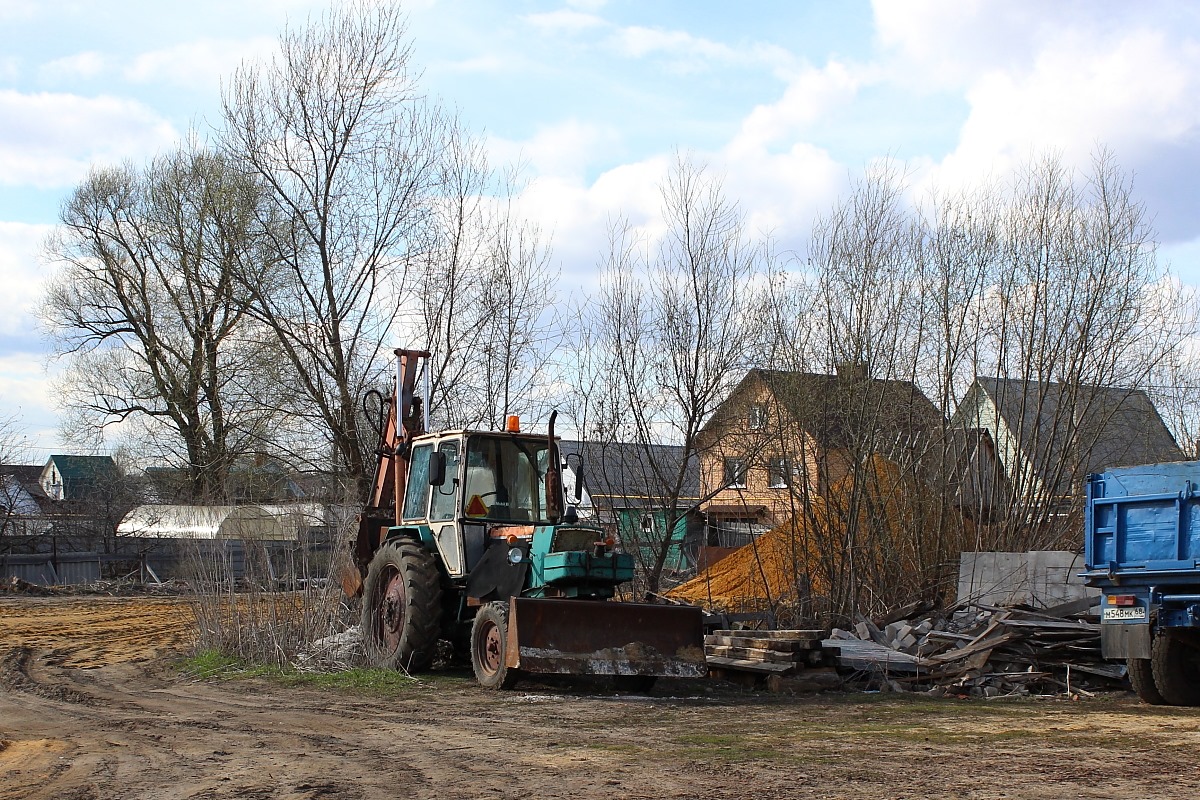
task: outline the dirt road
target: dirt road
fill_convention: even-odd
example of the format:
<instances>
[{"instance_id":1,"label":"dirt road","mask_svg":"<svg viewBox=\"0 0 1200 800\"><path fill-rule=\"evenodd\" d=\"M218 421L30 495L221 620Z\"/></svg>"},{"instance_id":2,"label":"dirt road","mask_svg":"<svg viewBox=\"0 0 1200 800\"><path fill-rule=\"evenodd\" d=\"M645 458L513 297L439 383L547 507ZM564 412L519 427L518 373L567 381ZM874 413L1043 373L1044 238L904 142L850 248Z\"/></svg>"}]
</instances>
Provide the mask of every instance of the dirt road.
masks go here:
<instances>
[{"instance_id":1,"label":"dirt road","mask_svg":"<svg viewBox=\"0 0 1200 800\"><path fill-rule=\"evenodd\" d=\"M1200 789L1200 710L1148 708L1127 697L1087 701L966 701L875 695L794 698L713 690L705 684L663 686L648 698L589 695L581 690L535 686L500 695L477 689L465 675L437 675L388 700L324 690L287 688L261 681L193 681L172 670L165 657L186 643L190 618L185 605L156 599L38 598L0 601L0 798L840 798L1193 798Z\"/></svg>"}]
</instances>

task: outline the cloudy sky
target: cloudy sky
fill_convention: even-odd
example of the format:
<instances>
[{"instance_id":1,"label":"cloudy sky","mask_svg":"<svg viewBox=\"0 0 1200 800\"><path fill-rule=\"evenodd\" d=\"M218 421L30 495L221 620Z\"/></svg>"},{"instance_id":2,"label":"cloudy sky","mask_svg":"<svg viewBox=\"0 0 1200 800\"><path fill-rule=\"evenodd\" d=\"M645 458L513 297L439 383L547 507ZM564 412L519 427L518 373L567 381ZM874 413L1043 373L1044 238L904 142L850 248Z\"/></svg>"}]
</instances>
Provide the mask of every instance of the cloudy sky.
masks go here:
<instances>
[{"instance_id":1,"label":"cloudy sky","mask_svg":"<svg viewBox=\"0 0 1200 800\"><path fill-rule=\"evenodd\" d=\"M1200 3L1090 0L933 0L712 2L568 0L416 0L405 5L423 85L485 134L497 160L522 159L527 163L524 208L553 232L556 262L568 278L585 282L603 243L608 220L617 212L647 222L657 213L656 183L676 148L717 169L756 227L771 232L787 247L801 248L813 216L831 205L868 162L885 156L904 162L915 187L987 180L1035 153L1051 151L1080 166L1102 144L1136 177L1136 190L1155 218L1164 258L1186 283L1200 285L1200 26ZM44 342L33 313L48 269L38 254L63 200L92 164L144 160L175 143L190 127L206 133L216 125L221 83L241 60L267 56L282 25L301 22L327 4L298 0L206 0L196 3L0 0L0 271L6 308L0 315L0 419L19 414L39 457L70 445L59 441Z\"/></svg>"}]
</instances>

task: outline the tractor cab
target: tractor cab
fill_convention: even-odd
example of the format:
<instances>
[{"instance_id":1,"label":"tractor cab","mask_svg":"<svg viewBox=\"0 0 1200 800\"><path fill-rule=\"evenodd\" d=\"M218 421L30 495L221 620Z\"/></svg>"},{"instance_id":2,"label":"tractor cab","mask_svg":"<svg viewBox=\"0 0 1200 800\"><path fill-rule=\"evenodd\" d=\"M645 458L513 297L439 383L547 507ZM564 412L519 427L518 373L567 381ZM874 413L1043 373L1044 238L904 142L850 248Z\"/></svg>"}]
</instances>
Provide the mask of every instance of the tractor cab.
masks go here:
<instances>
[{"instance_id":1,"label":"tractor cab","mask_svg":"<svg viewBox=\"0 0 1200 800\"><path fill-rule=\"evenodd\" d=\"M549 463L548 439L494 432L454 432L417 437L413 441L399 527L414 528L428 544L435 544L450 576L461 576L473 569L483 555L489 531L497 527L550 525L546 500L545 476Z\"/></svg>"},{"instance_id":2,"label":"tractor cab","mask_svg":"<svg viewBox=\"0 0 1200 800\"><path fill-rule=\"evenodd\" d=\"M561 485L547 479L548 471L555 467L549 438L505 432L460 432L420 436L413 440L399 524L390 533L415 535L438 554L449 577L465 579L469 604L506 597L506 592L541 597L610 598L618 584L633 578L633 557L618 552L600 528L579 524L571 505L563 515L564 501L579 500L560 496L547 503L547 486Z\"/></svg>"}]
</instances>

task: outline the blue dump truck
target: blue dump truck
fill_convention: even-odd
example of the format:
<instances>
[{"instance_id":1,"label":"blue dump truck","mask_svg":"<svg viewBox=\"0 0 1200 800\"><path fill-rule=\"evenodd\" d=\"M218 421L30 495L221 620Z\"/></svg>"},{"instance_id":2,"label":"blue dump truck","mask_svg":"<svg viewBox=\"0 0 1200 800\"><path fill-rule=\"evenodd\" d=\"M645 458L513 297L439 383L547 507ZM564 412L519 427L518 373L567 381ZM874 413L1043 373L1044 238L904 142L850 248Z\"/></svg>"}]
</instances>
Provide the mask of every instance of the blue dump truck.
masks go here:
<instances>
[{"instance_id":1,"label":"blue dump truck","mask_svg":"<svg viewBox=\"0 0 1200 800\"><path fill-rule=\"evenodd\" d=\"M1132 686L1142 699L1151 704L1200 705L1200 460L1115 468L1088 477L1085 516L1085 583L1101 590L1102 651L1105 658L1126 660Z\"/></svg>"}]
</instances>

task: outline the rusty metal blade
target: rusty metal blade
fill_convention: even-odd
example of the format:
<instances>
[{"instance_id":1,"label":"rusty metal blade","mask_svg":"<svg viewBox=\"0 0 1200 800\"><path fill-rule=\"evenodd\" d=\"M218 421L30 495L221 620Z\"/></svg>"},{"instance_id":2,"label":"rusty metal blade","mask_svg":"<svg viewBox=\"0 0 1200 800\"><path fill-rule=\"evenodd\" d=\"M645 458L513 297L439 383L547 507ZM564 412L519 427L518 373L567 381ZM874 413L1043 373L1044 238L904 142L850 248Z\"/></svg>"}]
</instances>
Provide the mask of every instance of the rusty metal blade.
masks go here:
<instances>
[{"instance_id":1,"label":"rusty metal blade","mask_svg":"<svg viewBox=\"0 0 1200 800\"><path fill-rule=\"evenodd\" d=\"M510 602L508 666L532 673L703 677L707 672L703 646L702 613L698 608L661 605L555 599L512 598Z\"/></svg>"}]
</instances>

